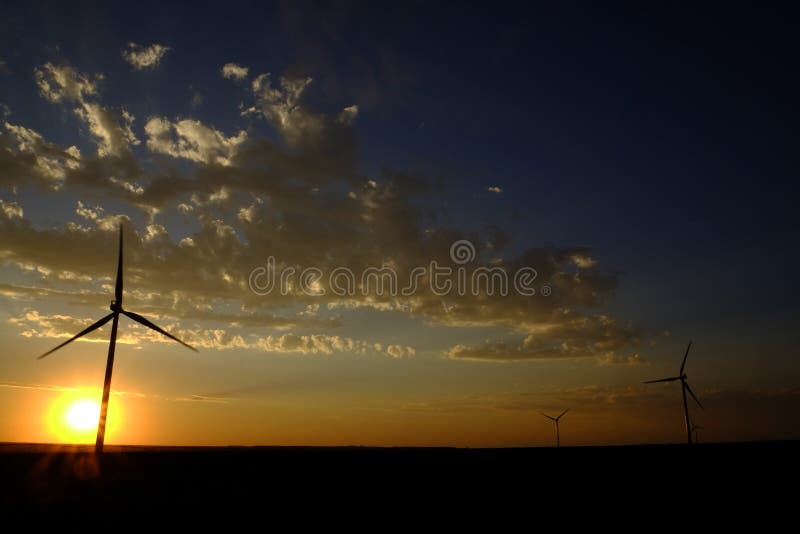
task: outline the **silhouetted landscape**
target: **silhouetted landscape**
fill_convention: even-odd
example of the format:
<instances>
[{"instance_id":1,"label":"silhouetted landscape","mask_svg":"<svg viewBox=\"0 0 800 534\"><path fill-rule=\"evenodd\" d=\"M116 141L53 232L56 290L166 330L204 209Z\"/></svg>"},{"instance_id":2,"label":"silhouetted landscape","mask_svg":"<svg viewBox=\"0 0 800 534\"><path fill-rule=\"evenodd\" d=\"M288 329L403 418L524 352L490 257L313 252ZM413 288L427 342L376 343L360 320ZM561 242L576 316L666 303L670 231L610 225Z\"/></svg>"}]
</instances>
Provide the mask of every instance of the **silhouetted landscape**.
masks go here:
<instances>
[{"instance_id":1,"label":"silhouetted landscape","mask_svg":"<svg viewBox=\"0 0 800 534\"><path fill-rule=\"evenodd\" d=\"M627 501L649 500L670 491L677 483L691 493L723 492L714 495L763 495L776 491L773 481L796 463L800 441L693 445L644 445L640 446L489 449L443 448L297 447L138 447L108 446L98 461L93 446L69 446L34 444L0 444L0 476L3 480L0 502L5 509L30 510L39 508L77 514L88 508L111 512L143 507L148 511L185 506L227 507L247 504L304 506L349 504L426 508L434 503L467 498L488 505L523 503L538 498L566 503L614 500L609 491L620 491L618 497Z\"/></svg>"}]
</instances>

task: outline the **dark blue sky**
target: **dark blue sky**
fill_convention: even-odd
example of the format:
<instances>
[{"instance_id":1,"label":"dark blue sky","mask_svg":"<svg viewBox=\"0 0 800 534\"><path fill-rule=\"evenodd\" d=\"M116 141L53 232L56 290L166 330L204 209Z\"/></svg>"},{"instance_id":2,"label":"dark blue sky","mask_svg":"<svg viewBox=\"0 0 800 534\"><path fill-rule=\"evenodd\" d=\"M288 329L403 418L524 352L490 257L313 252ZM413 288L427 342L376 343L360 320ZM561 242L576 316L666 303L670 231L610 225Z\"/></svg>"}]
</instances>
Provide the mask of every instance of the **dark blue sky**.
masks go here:
<instances>
[{"instance_id":1,"label":"dark blue sky","mask_svg":"<svg viewBox=\"0 0 800 534\"><path fill-rule=\"evenodd\" d=\"M237 87L219 77L218 66L230 60L253 67L254 71L315 78L307 98L322 111L359 103L359 167L365 175L377 176L384 167L446 178L442 203L452 224L473 229L494 222L510 230L517 248L550 243L591 246L605 268L620 272L620 288L609 306L619 314L655 330L721 333L750 328L786 347L796 340L798 286L794 271L800 257L795 218L798 130L797 15L773 6L678 6L673 3L551 6L492 3L460 6L421 2L387 6L353 3L225 3L200 7L84 3L30 7L23 3L6 4L0 27L0 56L6 64L0 85L0 100L12 107L12 115L56 142L72 143L75 117L42 104L32 85L32 67L63 57L83 72L106 72L106 102L127 105L137 118L159 113L192 116L220 128L234 121L242 128L263 128L242 120L228 102L239 97ZM129 42L161 42L174 49L156 71L133 74L119 59L119 51ZM204 95L204 104L195 110L188 104L194 91ZM486 195L487 186L502 186L502 195Z\"/></svg>"}]
</instances>

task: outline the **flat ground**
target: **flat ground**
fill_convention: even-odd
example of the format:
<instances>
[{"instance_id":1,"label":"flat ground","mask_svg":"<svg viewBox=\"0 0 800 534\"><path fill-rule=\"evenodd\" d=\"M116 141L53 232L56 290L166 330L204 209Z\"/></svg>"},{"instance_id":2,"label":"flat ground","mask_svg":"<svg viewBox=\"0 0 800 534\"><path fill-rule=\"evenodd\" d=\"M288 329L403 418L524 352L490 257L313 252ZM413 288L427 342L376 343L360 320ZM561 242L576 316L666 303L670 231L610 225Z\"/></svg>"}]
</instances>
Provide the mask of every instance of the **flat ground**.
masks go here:
<instances>
[{"instance_id":1,"label":"flat ground","mask_svg":"<svg viewBox=\"0 0 800 534\"><path fill-rule=\"evenodd\" d=\"M507 514L529 514L551 502L562 507L578 507L581 502L602 502L615 507L639 503L651 511L673 512L680 498L693 508L727 514L741 512L735 503L742 502L754 514L753 499L770 501L772 506L796 492L800 442L765 442L687 446L586 447L497 449L420 448L186 447L111 447L99 458L87 447L28 444L0 444L0 508L5 513L52 512L54 517L81 516L99 511L113 514L162 510L195 516L233 508L275 514L299 509L294 518L312 519L319 509L351 510L355 507L406 514L424 510L438 512L452 510L447 503L455 503L459 514L479 514L501 506Z\"/></svg>"}]
</instances>

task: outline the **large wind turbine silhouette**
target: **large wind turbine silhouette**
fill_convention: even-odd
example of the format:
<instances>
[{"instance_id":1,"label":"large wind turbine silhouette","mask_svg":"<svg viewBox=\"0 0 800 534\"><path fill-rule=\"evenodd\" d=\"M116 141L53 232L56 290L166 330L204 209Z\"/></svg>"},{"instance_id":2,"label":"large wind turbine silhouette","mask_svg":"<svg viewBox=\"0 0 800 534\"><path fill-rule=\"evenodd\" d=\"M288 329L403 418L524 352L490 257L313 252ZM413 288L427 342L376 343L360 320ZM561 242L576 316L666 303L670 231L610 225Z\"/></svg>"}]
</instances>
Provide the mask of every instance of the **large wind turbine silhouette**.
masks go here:
<instances>
[{"instance_id":1,"label":"large wind turbine silhouette","mask_svg":"<svg viewBox=\"0 0 800 534\"><path fill-rule=\"evenodd\" d=\"M691 389L687 381L687 376L684 371L688 354L692 344L691 340L687 347L678 376L655 380L647 381L644 383L672 382L680 380L682 388L682 394L685 419L685 424L687 435L687 442L690 446L692 443L692 431L686 395L687 391L697 403L700 408L703 409L702 405Z\"/></svg>"},{"instance_id":2,"label":"large wind turbine silhouette","mask_svg":"<svg viewBox=\"0 0 800 534\"><path fill-rule=\"evenodd\" d=\"M103 448L109 398L119 315L123 314L137 322L168 337L197 352L197 350L159 327L144 317L140 315L122 308L123 296L123 238L122 225L120 225L118 264L114 298L110 306L111 313L96 322L71 338L38 357L40 360L75 340L101 327L112 319L112 326L108 354L100 416L98 426L95 449L97 453L102 452Z\"/></svg>"},{"instance_id":3,"label":"large wind turbine silhouette","mask_svg":"<svg viewBox=\"0 0 800 534\"><path fill-rule=\"evenodd\" d=\"M556 417L552 417L546 414L542 413L540 414L554 422L556 427L557 447L560 447L560 442L559 423L560 419L570 410L566 408L566 410Z\"/></svg>"}]
</instances>

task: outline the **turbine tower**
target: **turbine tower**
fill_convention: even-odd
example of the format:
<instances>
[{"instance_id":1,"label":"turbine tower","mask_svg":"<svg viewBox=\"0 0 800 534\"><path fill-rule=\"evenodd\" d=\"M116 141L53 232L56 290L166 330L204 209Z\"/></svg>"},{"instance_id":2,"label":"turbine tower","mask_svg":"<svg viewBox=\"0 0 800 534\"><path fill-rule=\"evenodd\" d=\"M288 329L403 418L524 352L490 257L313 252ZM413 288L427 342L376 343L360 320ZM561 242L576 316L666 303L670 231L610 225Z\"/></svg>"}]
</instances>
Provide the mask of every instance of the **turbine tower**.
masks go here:
<instances>
[{"instance_id":1,"label":"turbine tower","mask_svg":"<svg viewBox=\"0 0 800 534\"><path fill-rule=\"evenodd\" d=\"M122 314L139 323L168 337L197 352L197 350L159 327L144 317L133 312L123 309L122 305L123 299L123 239L122 226L120 224L118 265L114 298L110 306L111 313L107 315L71 338L38 357L40 360L75 340L101 327L111 320L112 324L104 384L100 416L98 426L95 451L100 454L103 449L112 374L119 315Z\"/></svg>"},{"instance_id":2,"label":"turbine tower","mask_svg":"<svg viewBox=\"0 0 800 534\"><path fill-rule=\"evenodd\" d=\"M691 389L687 381L687 376L684 371L688 354L692 344L691 340L687 347L678 376L674 377L648 381L643 383L654 383L680 381L682 388L682 394L685 419L685 426L687 434L687 442L690 446L692 443L692 431L686 395L687 391L696 402L701 409L703 409L702 405Z\"/></svg>"},{"instance_id":3,"label":"turbine tower","mask_svg":"<svg viewBox=\"0 0 800 534\"><path fill-rule=\"evenodd\" d=\"M570 410L566 408L566 410L556 417L552 417L543 413L540 414L549 419L555 423L556 430L557 444L557 448L561 447L560 446L560 442L559 423L560 419Z\"/></svg>"}]
</instances>

